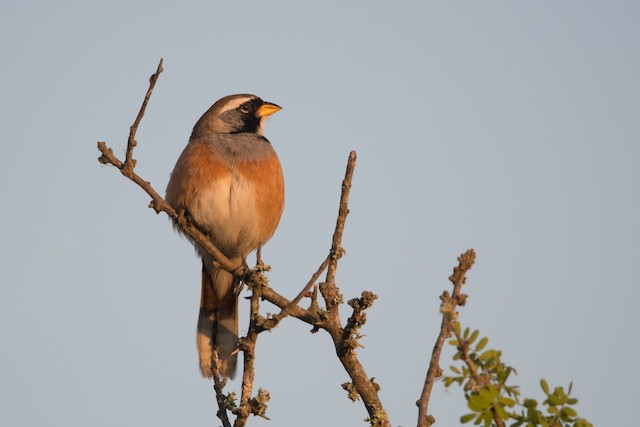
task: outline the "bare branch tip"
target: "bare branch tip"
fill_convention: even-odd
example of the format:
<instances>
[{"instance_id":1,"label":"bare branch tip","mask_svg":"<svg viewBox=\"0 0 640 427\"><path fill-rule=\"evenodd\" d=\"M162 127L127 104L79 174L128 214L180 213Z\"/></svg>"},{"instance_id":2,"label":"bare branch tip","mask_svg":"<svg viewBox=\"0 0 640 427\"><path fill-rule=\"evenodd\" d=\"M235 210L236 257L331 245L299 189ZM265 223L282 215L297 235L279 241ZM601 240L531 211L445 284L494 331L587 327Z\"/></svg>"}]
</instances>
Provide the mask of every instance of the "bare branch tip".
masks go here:
<instances>
[{"instance_id":1,"label":"bare branch tip","mask_svg":"<svg viewBox=\"0 0 640 427\"><path fill-rule=\"evenodd\" d=\"M161 58L158 65L156 72L151 76L150 77L150 83L154 84L153 83L153 81L157 79L159 75L160 74L164 71L163 66L163 58Z\"/></svg>"}]
</instances>

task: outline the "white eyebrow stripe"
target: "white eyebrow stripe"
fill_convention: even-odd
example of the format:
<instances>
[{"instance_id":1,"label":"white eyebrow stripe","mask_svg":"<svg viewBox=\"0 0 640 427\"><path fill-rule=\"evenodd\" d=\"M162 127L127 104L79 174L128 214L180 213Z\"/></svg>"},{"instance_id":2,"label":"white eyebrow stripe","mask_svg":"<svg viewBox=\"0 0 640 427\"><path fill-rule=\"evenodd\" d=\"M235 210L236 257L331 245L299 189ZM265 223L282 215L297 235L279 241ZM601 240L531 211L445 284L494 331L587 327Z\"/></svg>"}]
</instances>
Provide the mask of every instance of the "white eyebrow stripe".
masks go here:
<instances>
[{"instance_id":1,"label":"white eyebrow stripe","mask_svg":"<svg viewBox=\"0 0 640 427\"><path fill-rule=\"evenodd\" d=\"M246 97L242 97L231 100L226 103L221 109L220 113L223 113L227 111L233 110L237 108L243 104L256 98L257 97L248 96Z\"/></svg>"}]
</instances>

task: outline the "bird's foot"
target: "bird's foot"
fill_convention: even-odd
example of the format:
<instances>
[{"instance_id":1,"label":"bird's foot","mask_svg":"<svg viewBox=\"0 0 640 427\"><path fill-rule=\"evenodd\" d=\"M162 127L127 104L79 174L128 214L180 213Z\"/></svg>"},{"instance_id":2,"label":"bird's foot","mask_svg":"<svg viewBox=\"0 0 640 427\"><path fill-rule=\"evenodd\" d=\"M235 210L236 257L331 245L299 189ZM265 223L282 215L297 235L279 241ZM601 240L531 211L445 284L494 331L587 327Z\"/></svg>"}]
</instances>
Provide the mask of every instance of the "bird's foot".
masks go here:
<instances>
[{"instance_id":1,"label":"bird's foot","mask_svg":"<svg viewBox=\"0 0 640 427\"><path fill-rule=\"evenodd\" d=\"M239 295L242 291L244 287L244 283L245 284L243 280L240 280L234 287L233 291L235 296L238 297Z\"/></svg>"}]
</instances>

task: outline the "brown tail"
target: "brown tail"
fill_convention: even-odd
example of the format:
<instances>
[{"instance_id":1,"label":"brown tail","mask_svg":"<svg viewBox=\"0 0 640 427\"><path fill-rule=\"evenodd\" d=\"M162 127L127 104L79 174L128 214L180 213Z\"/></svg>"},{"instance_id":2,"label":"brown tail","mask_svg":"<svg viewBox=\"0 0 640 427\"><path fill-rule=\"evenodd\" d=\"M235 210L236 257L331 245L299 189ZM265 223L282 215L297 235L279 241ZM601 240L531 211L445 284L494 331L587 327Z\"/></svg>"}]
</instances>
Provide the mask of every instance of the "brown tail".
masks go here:
<instances>
[{"instance_id":1,"label":"brown tail","mask_svg":"<svg viewBox=\"0 0 640 427\"><path fill-rule=\"evenodd\" d=\"M202 279L202 288L200 310L197 329L197 344L202 375L208 378L212 377L212 362L213 348L217 345L221 374L232 379L236 376L237 355L236 351L238 335L238 310L237 297L234 291L240 280L222 269L212 269L211 274L207 271L203 262Z\"/></svg>"}]
</instances>

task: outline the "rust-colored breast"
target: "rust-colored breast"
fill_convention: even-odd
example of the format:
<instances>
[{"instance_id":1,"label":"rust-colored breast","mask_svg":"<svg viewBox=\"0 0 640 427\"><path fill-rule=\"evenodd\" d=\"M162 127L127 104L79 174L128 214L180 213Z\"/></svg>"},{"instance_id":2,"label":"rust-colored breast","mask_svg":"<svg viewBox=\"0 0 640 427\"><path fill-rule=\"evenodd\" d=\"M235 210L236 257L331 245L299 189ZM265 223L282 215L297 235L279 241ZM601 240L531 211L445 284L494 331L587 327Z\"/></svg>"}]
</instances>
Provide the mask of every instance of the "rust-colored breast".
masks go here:
<instances>
[{"instance_id":1,"label":"rust-colored breast","mask_svg":"<svg viewBox=\"0 0 640 427\"><path fill-rule=\"evenodd\" d=\"M189 144L177 162L167 188L166 199L176 210L187 210L198 225L209 234L213 243L217 246L229 257L245 257L260 244L264 244L274 233L278 225L284 206L284 182L281 166L275 151L257 160L232 161L219 157L209 144L196 142Z\"/></svg>"},{"instance_id":2,"label":"rust-colored breast","mask_svg":"<svg viewBox=\"0 0 640 427\"><path fill-rule=\"evenodd\" d=\"M186 209L191 212L195 205L201 189L213 187L214 181L227 178L231 173L229 166L215 157L207 145L203 143L192 143L187 146L177 162L171 176L166 193L166 201L178 210Z\"/></svg>"},{"instance_id":3,"label":"rust-colored breast","mask_svg":"<svg viewBox=\"0 0 640 427\"><path fill-rule=\"evenodd\" d=\"M270 158L256 162L248 161L240 163L236 165L236 170L244 177L246 181L252 183L256 204L256 210L258 217L260 233L258 237L259 242L263 244L273 235L277 227L284 208L284 180L281 165L276 154L274 153Z\"/></svg>"}]
</instances>

